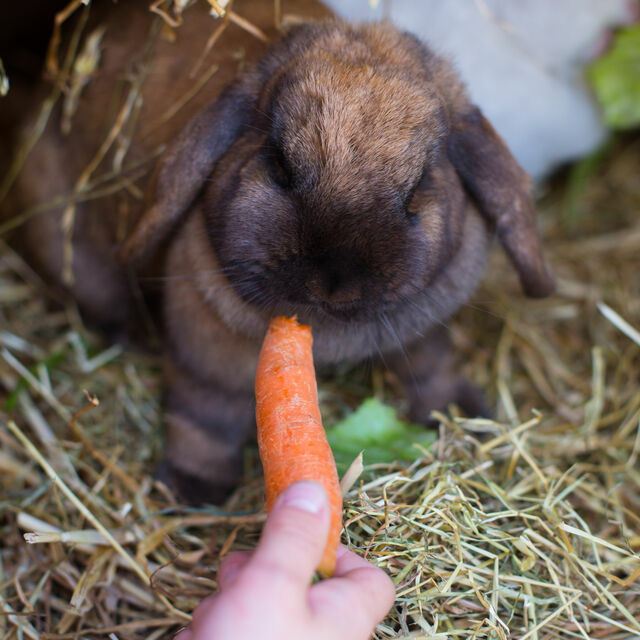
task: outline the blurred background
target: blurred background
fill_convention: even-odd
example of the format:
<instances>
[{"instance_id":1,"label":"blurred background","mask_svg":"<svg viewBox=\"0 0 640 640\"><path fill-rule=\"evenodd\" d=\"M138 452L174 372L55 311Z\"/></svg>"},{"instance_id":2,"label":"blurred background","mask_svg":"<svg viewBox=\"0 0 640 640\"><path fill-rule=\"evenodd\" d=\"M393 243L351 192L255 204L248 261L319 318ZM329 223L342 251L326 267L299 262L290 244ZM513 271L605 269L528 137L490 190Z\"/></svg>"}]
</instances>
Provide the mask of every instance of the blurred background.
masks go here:
<instances>
[{"instance_id":1,"label":"blurred background","mask_svg":"<svg viewBox=\"0 0 640 640\"><path fill-rule=\"evenodd\" d=\"M590 152L602 142L606 134L600 111L585 78L585 68L611 46L614 29L638 21L640 3L626 0L326 0L336 13L351 20L390 19L399 26L416 34L434 49L452 61L467 85L472 98L507 141L520 163L536 180L545 177L554 167Z\"/></svg>"},{"instance_id":2,"label":"blurred background","mask_svg":"<svg viewBox=\"0 0 640 640\"><path fill-rule=\"evenodd\" d=\"M471 96L505 139L524 168L536 179L544 178L556 167L591 152L603 142L608 127L622 128L638 122L637 112L632 120L604 115L603 108L620 110L620 105L610 105L613 91L622 100L623 84L633 78L603 79L594 71L589 79L587 69L613 46L615 30L636 23L640 15L640 0L324 0L339 16L356 21L387 19L419 36L437 52L451 60L467 85ZM24 0L4 4L0 24L0 56L9 75L34 74L40 69L55 13L70 5L66 0ZM626 46L640 50L638 37ZM625 73L638 75L637 67L629 66ZM595 91L607 93L598 103ZM618 87L605 89L600 85L617 83Z\"/></svg>"}]
</instances>

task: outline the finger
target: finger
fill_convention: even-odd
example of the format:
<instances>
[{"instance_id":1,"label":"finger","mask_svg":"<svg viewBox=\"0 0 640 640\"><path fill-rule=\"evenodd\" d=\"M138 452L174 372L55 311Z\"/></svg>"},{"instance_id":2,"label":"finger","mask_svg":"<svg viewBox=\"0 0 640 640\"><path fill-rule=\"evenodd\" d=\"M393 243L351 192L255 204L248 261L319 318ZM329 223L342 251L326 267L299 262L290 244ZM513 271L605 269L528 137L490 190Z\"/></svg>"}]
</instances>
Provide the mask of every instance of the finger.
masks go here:
<instances>
[{"instance_id":1,"label":"finger","mask_svg":"<svg viewBox=\"0 0 640 640\"><path fill-rule=\"evenodd\" d=\"M173 638L173 640L193 640L193 633L190 628L186 627L180 630Z\"/></svg>"},{"instance_id":2,"label":"finger","mask_svg":"<svg viewBox=\"0 0 640 640\"><path fill-rule=\"evenodd\" d=\"M225 556L221 562L218 572L217 579L219 591L228 589L238 576L241 570L249 560L251 556L251 552L233 552ZM216 607L219 594L215 593L201 601L192 614L192 621L189 629L195 632L199 632L200 628L211 614L211 611ZM184 638L180 637L179 640L192 640L191 635Z\"/></svg>"},{"instance_id":3,"label":"finger","mask_svg":"<svg viewBox=\"0 0 640 640\"><path fill-rule=\"evenodd\" d=\"M218 587L220 591L227 590L235 581L240 572L250 559L253 552L245 551L231 552L223 558L219 567L217 577Z\"/></svg>"},{"instance_id":4,"label":"finger","mask_svg":"<svg viewBox=\"0 0 640 640\"><path fill-rule=\"evenodd\" d=\"M314 615L323 620L333 619L334 628L343 630L347 637L369 637L375 625L385 617L395 600L395 588L392 581L384 571L362 559L356 560L349 556L356 555L350 553L342 555L342 568L351 563L351 568L340 576L318 583L311 588L309 594L309 603ZM365 562L364 567L360 561Z\"/></svg>"},{"instance_id":5,"label":"finger","mask_svg":"<svg viewBox=\"0 0 640 640\"><path fill-rule=\"evenodd\" d=\"M328 535L329 523L329 507L326 493L319 483L304 480L293 485L284 492L272 509L268 517L257 549L240 577L247 586L254 584L257 589L268 588L270 593L282 589L298 593L304 593L303 589L309 585L315 569L319 564Z\"/></svg>"},{"instance_id":6,"label":"finger","mask_svg":"<svg viewBox=\"0 0 640 640\"><path fill-rule=\"evenodd\" d=\"M189 628L193 633L195 635L200 636L201 628L206 622L215 608L219 597L217 593L207 597L200 602L192 614L192 619ZM192 640L190 636L184 639L185 640ZM181 637L179 640L184 640Z\"/></svg>"},{"instance_id":7,"label":"finger","mask_svg":"<svg viewBox=\"0 0 640 640\"><path fill-rule=\"evenodd\" d=\"M336 560L336 568L334 573L334 577L341 577L353 570L359 568L371 568L373 565L366 559L350 550L345 545L341 544L340 545L337 552Z\"/></svg>"}]
</instances>

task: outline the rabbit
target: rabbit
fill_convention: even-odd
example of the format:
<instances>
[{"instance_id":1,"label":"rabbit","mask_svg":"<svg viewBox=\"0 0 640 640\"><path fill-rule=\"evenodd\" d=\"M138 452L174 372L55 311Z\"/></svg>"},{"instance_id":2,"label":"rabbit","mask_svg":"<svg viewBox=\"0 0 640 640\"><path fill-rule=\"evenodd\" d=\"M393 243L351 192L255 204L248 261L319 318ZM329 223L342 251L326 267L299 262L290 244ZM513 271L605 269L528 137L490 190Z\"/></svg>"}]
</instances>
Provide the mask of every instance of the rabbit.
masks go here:
<instances>
[{"instance_id":1,"label":"rabbit","mask_svg":"<svg viewBox=\"0 0 640 640\"><path fill-rule=\"evenodd\" d=\"M431 411L454 402L472 414L485 410L481 394L456 373L443 322L468 300L481 278L492 235L497 235L529 296L547 296L554 282L543 257L529 179L479 109L472 104L451 66L417 39L385 22L357 26L331 17L323 5L310 1L292 3L298 15L314 19L291 27L269 46L231 24L212 51L219 68L202 90L170 118L161 117L189 87L188 74L211 30L198 5L186 11L174 43L164 40L159 29L141 92L142 102L126 156L129 162L141 162L158 143L167 144L150 179L138 181L148 194L141 201L127 191L78 204L73 224L73 282L63 281L64 239L60 212L33 217L21 230L23 249L50 281L68 290L89 320L112 329L139 325L138 289L146 290L152 275L162 282L162 336L164 356L165 453L157 474L191 502L222 502L242 475L242 448L255 430L253 386L257 357L270 317L291 314L313 328L315 361L320 370L339 363L381 358L406 386L412 418L427 424ZM85 89L73 122L74 135L65 138L53 122L37 145L16 186L22 204L50 198L64 186L69 191L113 123L105 109L118 84L141 60L132 47L153 20L143 5L128 4L108 11L100 71ZM233 10L252 19L268 36L273 34L270 3L236 1ZM245 56L240 63L233 56L242 46Z\"/></svg>"}]
</instances>

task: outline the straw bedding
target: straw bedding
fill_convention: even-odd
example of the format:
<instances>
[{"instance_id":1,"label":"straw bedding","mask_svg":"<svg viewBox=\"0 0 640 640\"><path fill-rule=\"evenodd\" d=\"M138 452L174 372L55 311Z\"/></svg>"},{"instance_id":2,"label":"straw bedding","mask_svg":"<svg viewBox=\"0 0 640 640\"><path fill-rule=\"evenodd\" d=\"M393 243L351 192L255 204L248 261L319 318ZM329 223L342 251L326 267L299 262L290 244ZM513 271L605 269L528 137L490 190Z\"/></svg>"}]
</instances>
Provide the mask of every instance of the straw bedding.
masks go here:
<instances>
[{"instance_id":1,"label":"straw bedding","mask_svg":"<svg viewBox=\"0 0 640 640\"><path fill-rule=\"evenodd\" d=\"M453 639L458 638L540 640L564 638L627 640L640 637L640 282L640 182L640 138L628 135L612 145L585 181L569 170L546 186L539 199L545 244L559 282L556 296L540 301L524 300L502 256L496 252L480 291L449 325L467 375L485 390L495 409L495 421L460 418L454 407L439 417L439 439L430 451L420 451L415 462L367 466L346 495L343 541L390 573L397 587L396 605L376 630L375 638ZM262 483L255 445L246 449L246 478L224 507L193 509L180 504L151 474L161 446L160 368L157 356L110 344L86 329L72 307L60 305L20 257L2 242L0 260L0 638L165 638L185 624L197 602L216 588L217 562L230 550L254 547L264 520ZM389 375L367 366L320 383L322 407L327 427L371 394L402 409L405 403Z\"/></svg>"}]
</instances>

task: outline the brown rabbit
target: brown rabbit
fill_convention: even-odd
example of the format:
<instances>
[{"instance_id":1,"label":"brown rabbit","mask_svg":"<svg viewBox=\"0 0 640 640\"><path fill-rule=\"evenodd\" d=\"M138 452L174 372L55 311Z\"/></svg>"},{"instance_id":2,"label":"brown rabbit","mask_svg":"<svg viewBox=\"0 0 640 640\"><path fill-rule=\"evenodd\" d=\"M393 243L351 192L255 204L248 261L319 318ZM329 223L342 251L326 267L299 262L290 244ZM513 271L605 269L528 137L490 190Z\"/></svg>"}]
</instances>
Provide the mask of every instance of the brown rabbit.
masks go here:
<instances>
[{"instance_id":1,"label":"brown rabbit","mask_svg":"<svg viewBox=\"0 0 640 640\"><path fill-rule=\"evenodd\" d=\"M313 327L315 360L320 366L381 356L406 384L414 419L426 421L431 410L455 402L473 413L482 406L477 392L453 372L447 339L439 326L469 298L481 277L491 234L496 232L530 296L546 296L554 288L541 253L529 180L490 125L472 104L450 66L413 37L385 23L355 26L336 20L295 26L270 48L231 24L213 50L219 70L196 97L169 119L161 117L194 82L187 77L212 27L197 7L188 10L172 44L158 30L151 36L155 49L140 92L143 101L126 155L131 164L145 158L158 143L169 142L157 168L146 209L125 191L79 205L74 220L73 284L66 285L90 319L117 328L136 322L136 307L125 264L138 270L161 254L164 258L155 274L163 276L163 322L166 359L166 451L162 475L183 494L197 501L219 501L240 477L242 446L254 430L252 389L257 355L269 318L280 314L295 315ZM133 46L153 20L142 4L109 9L100 71L86 88L73 121L74 135L64 138L53 121L24 170L16 191L22 206L70 189L115 122L107 107L118 86L142 59ZM34 261L51 279L61 284L63 234L59 213L39 216L27 224L24 235ZM233 8L271 34L271 3L236 1ZM297 14L318 18L327 11L312 1L295 3ZM254 64L239 67L232 55L241 47ZM123 217L136 222L131 232L118 234Z\"/></svg>"}]
</instances>

